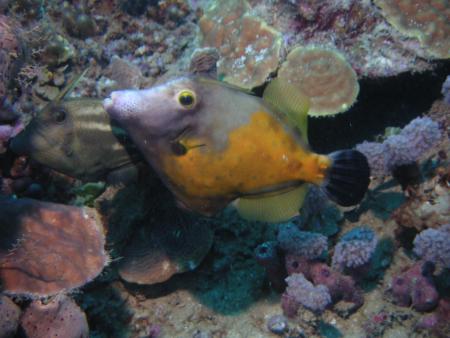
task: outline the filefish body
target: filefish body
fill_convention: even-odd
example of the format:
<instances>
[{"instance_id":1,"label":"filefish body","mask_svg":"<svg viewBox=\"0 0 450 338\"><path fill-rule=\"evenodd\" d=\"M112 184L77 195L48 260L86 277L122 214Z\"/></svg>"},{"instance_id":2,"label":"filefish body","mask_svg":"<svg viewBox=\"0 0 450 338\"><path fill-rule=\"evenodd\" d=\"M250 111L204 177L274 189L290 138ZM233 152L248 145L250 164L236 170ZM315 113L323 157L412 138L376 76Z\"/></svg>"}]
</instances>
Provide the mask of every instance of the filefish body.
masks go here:
<instances>
[{"instance_id":1,"label":"filefish body","mask_svg":"<svg viewBox=\"0 0 450 338\"><path fill-rule=\"evenodd\" d=\"M14 138L11 143L11 148L16 154L27 155L34 160L59 172L86 181L103 180L109 173L133 164L139 156L138 152L122 128L111 124L110 118L104 109L101 99L81 98L73 98L49 103L45 108L36 115L23 131Z\"/></svg>"},{"instance_id":2,"label":"filefish body","mask_svg":"<svg viewBox=\"0 0 450 338\"><path fill-rule=\"evenodd\" d=\"M306 112L298 97L292 97L290 88L274 83L262 99L217 81L200 77L183 77L153 88L142 90L130 90L113 92L110 98L105 100L105 107L112 117L127 131L143 154L185 207L207 215L214 214L235 199L245 197L257 198L285 193L305 183L326 184L328 193L342 204L355 204L362 198L368 185L369 175L366 157L355 151L346 151L327 156L314 153L309 150L306 143ZM300 118L304 125L294 128L285 117L293 119L295 111L301 111ZM350 177L340 184L335 180L337 171ZM287 116L281 113L279 107L288 108ZM344 164L344 170L338 169L337 162ZM286 105L285 100L292 101Z\"/></svg>"}]
</instances>

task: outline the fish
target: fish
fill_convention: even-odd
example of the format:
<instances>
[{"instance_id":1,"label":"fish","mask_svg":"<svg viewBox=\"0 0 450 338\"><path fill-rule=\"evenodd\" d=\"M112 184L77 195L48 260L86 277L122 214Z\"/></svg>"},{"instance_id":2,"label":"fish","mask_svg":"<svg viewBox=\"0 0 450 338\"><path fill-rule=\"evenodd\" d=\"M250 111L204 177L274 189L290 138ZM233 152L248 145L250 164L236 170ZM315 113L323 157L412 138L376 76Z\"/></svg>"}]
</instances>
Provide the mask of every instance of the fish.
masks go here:
<instances>
[{"instance_id":1,"label":"fish","mask_svg":"<svg viewBox=\"0 0 450 338\"><path fill-rule=\"evenodd\" d=\"M108 114L103 107L103 99L82 97L74 98L64 98L71 92L84 72L71 81L52 102L48 103L30 122L25 129L11 140L10 147L13 152L20 155L25 155L39 163L61 173L87 182L105 180L117 183L122 180L121 176L127 181L127 176L132 176L137 169L136 165L141 161L141 155L123 128L112 122Z\"/></svg>"},{"instance_id":2,"label":"fish","mask_svg":"<svg viewBox=\"0 0 450 338\"><path fill-rule=\"evenodd\" d=\"M244 218L274 222L287 220L296 215L302 203L309 184L320 185L330 199L343 206L349 206L359 203L367 190L370 179L370 171L366 157L358 151L349 149L337 151L327 155L318 154L310 150L307 143L307 124L308 98L287 82L275 78L267 86L261 98L239 88L206 76L198 75L187 75L147 89L114 91L104 101L105 110L132 138L144 157L175 196L182 207L207 216L213 215L233 203Z\"/></svg>"}]
</instances>

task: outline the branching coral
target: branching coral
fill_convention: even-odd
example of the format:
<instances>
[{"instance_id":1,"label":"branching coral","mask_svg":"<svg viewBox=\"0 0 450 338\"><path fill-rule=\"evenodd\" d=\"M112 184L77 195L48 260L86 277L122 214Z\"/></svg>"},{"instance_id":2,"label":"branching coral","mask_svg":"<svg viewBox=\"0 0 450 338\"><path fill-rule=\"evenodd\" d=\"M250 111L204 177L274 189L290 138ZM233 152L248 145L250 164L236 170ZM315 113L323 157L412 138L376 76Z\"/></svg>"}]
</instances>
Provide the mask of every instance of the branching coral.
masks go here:
<instances>
[{"instance_id":1,"label":"branching coral","mask_svg":"<svg viewBox=\"0 0 450 338\"><path fill-rule=\"evenodd\" d=\"M359 86L355 72L345 59L339 52L327 49L316 47L297 47L288 54L287 59L282 65L278 73L278 77L295 85L299 90L310 98L310 109L308 113L311 116L317 116L332 115L337 113L346 111L355 101L359 91Z\"/></svg>"},{"instance_id":2,"label":"branching coral","mask_svg":"<svg viewBox=\"0 0 450 338\"><path fill-rule=\"evenodd\" d=\"M439 58L450 58L450 1L446 0L440 0L436 1L432 0L376 0L375 2L382 10L383 14L388 21L401 32L408 36L418 38L422 46L433 56Z\"/></svg>"},{"instance_id":3,"label":"branching coral","mask_svg":"<svg viewBox=\"0 0 450 338\"><path fill-rule=\"evenodd\" d=\"M1 199L0 217L2 221L0 225L0 280L5 292L16 295L43 297L82 286L97 276L109 260L104 249L104 233L97 213L93 210L27 199L14 200L10 199Z\"/></svg>"},{"instance_id":4,"label":"branching coral","mask_svg":"<svg viewBox=\"0 0 450 338\"><path fill-rule=\"evenodd\" d=\"M268 26L258 18L248 15L248 5L246 1L235 0L215 2L206 12L199 22L202 35L202 45L205 46L218 48L221 58L218 63L218 75L231 84L250 89L263 84L269 75L277 69L282 39L281 34Z\"/></svg>"}]
</instances>

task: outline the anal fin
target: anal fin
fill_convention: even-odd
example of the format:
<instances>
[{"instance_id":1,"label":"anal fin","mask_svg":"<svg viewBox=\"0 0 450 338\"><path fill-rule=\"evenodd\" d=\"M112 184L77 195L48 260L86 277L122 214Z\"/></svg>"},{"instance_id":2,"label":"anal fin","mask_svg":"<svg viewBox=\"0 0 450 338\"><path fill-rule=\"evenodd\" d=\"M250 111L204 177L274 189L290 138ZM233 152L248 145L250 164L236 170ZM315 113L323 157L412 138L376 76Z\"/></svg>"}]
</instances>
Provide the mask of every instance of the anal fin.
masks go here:
<instances>
[{"instance_id":1,"label":"anal fin","mask_svg":"<svg viewBox=\"0 0 450 338\"><path fill-rule=\"evenodd\" d=\"M253 221L260 221L274 223L286 221L297 215L306 195L308 188L308 184L302 184L302 185L286 192L275 195L249 198L242 197L238 199L233 203L239 214L245 219Z\"/></svg>"}]
</instances>

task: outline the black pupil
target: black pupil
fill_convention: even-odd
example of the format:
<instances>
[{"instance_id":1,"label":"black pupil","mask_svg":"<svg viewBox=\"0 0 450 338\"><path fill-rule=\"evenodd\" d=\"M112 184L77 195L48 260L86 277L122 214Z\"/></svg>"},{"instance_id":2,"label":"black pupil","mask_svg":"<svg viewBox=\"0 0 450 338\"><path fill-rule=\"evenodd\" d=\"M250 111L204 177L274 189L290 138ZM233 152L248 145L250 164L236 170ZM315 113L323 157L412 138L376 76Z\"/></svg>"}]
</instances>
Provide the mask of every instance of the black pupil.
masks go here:
<instances>
[{"instance_id":1,"label":"black pupil","mask_svg":"<svg viewBox=\"0 0 450 338\"><path fill-rule=\"evenodd\" d=\"M55 121L58 122L63 122L65 120L66 116L66 115L65 111L57 111L55 114Z\"/></svg>"},{"instance_id":2,"label":"black pupil","mask_svg":"<svg viewBox=\"0 0 450 338\"><path fill-rule=\"evenodd\" d=\"M182 94L180 97L180 102L183 106L187 106L192 105L193 101L193 99L192 95L188 94Z\"/></svg>"}]
</instances>

